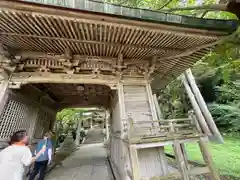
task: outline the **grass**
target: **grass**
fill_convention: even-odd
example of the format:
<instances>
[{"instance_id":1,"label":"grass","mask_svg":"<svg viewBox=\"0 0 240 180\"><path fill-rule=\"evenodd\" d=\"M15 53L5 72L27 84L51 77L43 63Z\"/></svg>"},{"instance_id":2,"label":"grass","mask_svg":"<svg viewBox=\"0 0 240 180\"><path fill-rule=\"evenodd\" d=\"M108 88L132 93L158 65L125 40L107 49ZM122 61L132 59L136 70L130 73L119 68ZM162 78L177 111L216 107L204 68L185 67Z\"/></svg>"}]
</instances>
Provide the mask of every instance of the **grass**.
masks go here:
<instances>
[{"instance_id":1,"label":"grass","mask_svg":"<svg viewBox=\"0 0 240 180\"><path fill-rule=\"evenodd\" d=\"M213 158L215 166L219 171L221 175L231 176L238 177L240 178L240 137L234 137L226 136L224 137L225 143L223 144L209 144L209 148ZM192 160L196 161L203 162L203 160L198 146L199 145L190 143L185 145L188 153L189 159ZM170 146L166 147L166 152L172 153L172 148L173 147Z\"/></svg>"}]
</instances>

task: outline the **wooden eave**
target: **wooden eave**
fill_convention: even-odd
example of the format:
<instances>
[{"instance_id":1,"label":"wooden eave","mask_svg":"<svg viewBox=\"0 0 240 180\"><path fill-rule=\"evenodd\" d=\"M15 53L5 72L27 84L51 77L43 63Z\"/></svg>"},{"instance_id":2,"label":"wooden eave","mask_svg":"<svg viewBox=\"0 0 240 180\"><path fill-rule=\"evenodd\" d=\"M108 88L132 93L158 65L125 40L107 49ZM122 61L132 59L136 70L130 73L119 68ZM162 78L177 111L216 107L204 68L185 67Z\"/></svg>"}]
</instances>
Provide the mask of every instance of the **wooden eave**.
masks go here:
<instances>
[{"instance_id":1,"label":"wooden eave","mask_svg":"<svg viewBox=\"0 0 240 180\"><path fill-rule=\"evenodd\" d=\"M123 58L123 68L120 70L127 74L134 65L134 70L139 69L144 72L147 69L153 72L147 72L161 83L153 83L154 88L162 87L175 77L194 64L219 43L221 37L226 36L234 31L237 27L236 21L210 20L173 15L162 13L136 9L132 10L132 14L128 16L126 13L132 9L122 7L110 7L115 8L115 15L109 12L102 11L95 9L91 9L65 6L58 7L53 4L44 4L29 3L21 1L8 1L2 0L0 4L1 9L0 14L0 42L13 51L9 54L23 54L26 52L31 52L35 54L47 53L56 56L60 56L66 52L66 48L70 50L77 60L85 57L94 57L110 64L116 64L120 53ZM28 69L38 69L44 65L40 63L41 55L38 57L30 55L19 63L25 67L21 71ZM64 65L47 56L44 66L48 66L49 71L63 68ZM111 73L112 66L106 65L103 70ZM121 10L122 14L118 14L117 8ZM125 8L125 14L122 12L123 8ZM80 60L76 66L80 66ZM35 62L31 64L26 61ZM85 66L80 69L84 70ZM155 58L155 62L151 60Z\"/></svg>"}]
</instances>

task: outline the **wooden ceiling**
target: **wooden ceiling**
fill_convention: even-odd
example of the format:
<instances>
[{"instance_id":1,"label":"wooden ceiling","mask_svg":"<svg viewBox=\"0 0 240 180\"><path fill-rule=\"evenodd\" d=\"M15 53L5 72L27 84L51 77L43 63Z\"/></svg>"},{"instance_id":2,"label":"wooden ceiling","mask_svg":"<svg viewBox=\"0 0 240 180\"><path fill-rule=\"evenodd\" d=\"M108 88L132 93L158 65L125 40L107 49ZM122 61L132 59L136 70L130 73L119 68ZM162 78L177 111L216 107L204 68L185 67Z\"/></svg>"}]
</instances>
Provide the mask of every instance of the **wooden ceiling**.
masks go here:
<instances>
[{"instance_id":1,"label":"wooden ceiling","mask_svg":"<svg viewBox=\"0 0 240 180\"><path fill-rule=\"evenodd\" d=\"M24 89L27 91L29 87L30 88L34 88L40 92L43 93L43 92L49 96L52 100L56 102L58 108L77 107L104 107L108 108L110 104L110 99L112 95L113 92L111 90L108 86L101 85L85 84L53 84L47 83L45 84L35 84L25 85Z\"/></svg>"},{"instance_id":2,"label":"wooden ceiling","mask_svg":"<svg viewBox=\"0 0 240 180\"><path fill-rule=\"evenodd\" d=\"M54 7L40 6L31 4L29 5L19 3L11 8L10 4L3 3L0 13L0 42L8 50L8 55L15 58L14 62L18 66L26 65L29 61L33 60L35 64L42 66L50 71L48 66L65 66L57 60L48 61L49 59L42 61L41 57L33 57L29 56L24 59L16 59L17 55L22 53L31 51L32 54L43 53L58 55L65 54L67 50L72 55L95 57L101 60L104 56L115 61L121 53L122 61L118 67L124 67L126 62L130 61L134 68L126 66L124 71L120 68L116 69L129 75L130 71L136 71L140 69L142 74L146 73L150 76L156 77L162 86L170 81L170 79L177 76L200 59L216 45L221 36L228 34L223 32L200 30L188 28L183 28L160 24L146 22L143 26L141 22L135 20L121 21L117 18L110 18L104 16L92 15L90 18L87 13L73 11L68 9L61 9ZM81 73L80 63L81 59L75 59L79 62L66 68L74 73ZM18 67L17 72L23 72L27 70L23 68L19 69ZM113 74L112 65L108 69L109 73ZM101 74L101 66L97 68ZM148 28L154 25L154 28ZM102 65L103 70L105 65ZM94 71L94 64L92 68Z\"/></svg>"}]
</instances>

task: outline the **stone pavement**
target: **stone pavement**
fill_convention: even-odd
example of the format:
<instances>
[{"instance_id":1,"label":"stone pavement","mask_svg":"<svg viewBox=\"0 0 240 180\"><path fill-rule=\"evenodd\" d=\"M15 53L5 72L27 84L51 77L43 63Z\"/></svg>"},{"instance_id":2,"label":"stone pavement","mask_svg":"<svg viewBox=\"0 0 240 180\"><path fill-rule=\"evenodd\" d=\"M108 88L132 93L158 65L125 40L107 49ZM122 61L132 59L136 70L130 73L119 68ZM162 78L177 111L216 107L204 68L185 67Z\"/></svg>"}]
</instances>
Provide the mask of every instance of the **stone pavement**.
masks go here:
<instances>
[{"instance_id":1,"label":"stone pavement","mask_svg":"<svg viewBox=\"0 0 240 180\"><path fill-rule=\"evenodd\" d=\"M69 157L63 162L63 167L57 167L54 169L52 171L48 176L47 174L46 180L113 180L113 178L109 164L107 160L107 152L102 143L97 143L99 144L85 144L83 145Z\"/></svg>"},{"instance_id":2,"label":"stone pavement","mask_svg":"<svg viewBox=\"0 0 240 180\"><path fill-rule=\"evenodd\" d=\"M102 132L103 130L99 127L95 127L93 128L88 130L87 136L85 141L84 144L88 144L101 143L104 141L104 134Z\"/></svg>"}]
</instances>

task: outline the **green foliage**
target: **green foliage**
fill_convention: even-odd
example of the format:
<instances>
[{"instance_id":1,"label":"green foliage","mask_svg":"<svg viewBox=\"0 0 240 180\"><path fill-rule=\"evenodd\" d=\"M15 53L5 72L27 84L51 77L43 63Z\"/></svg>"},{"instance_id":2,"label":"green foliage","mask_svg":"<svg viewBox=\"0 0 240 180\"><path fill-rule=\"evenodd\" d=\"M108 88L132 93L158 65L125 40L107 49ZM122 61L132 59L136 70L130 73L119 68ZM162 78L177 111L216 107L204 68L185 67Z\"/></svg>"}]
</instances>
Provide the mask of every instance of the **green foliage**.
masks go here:
<instances>
[{"instance_id":1,"label":"green foliage","mask_svg":"<svg viewBox=\"0 0 240 180\"><path fill-rule=\"evenodd\" d=\"M240 110L238 106L234 104L220 104L212 103L214 104L209 104L209 109L214 118L217 125L222 131L233 132L239 132L240 130L240 122L239 124L240 116Z\"/></svg>"},{"instance_id":2,"label":"green foliage","mask_svg":"<svg viewBox=\"0 0 240 180\"><path fill-rule=\"evenodd\" d=\"M58 112L56 117L57 121L57 130L59 133L62 132L66 132L68 130L69 126L73 125L76 121L77 120L82 119L82 115L83 113L88 111L88 109L80 108L69 108L67 109L63 109L62 111Z\"/></svg>"},{"instance_id":3,"label":"green foliage","mask_svg":"<svg viewBox=\"0 0 240 180\"><path fill-rule=\"evenodd\" d=\"M228 135L229 136L224 136L224 144L210 144L210 149L214 163L216 168L218 168L219 172L222 176L224 180L230 180L228 179L235 180L239 180L240 178L240 155L239 151L240 147L240 137L238 136L232 137ZM204 162L202 157L201 152L197 144L193 143L189 143L187 144L186 145L186 149L190 160L201 162L203 163ZM166 146L165 150L169 153L173 154L173 151L172 146Z\"/></svg>"}]
</instances>

